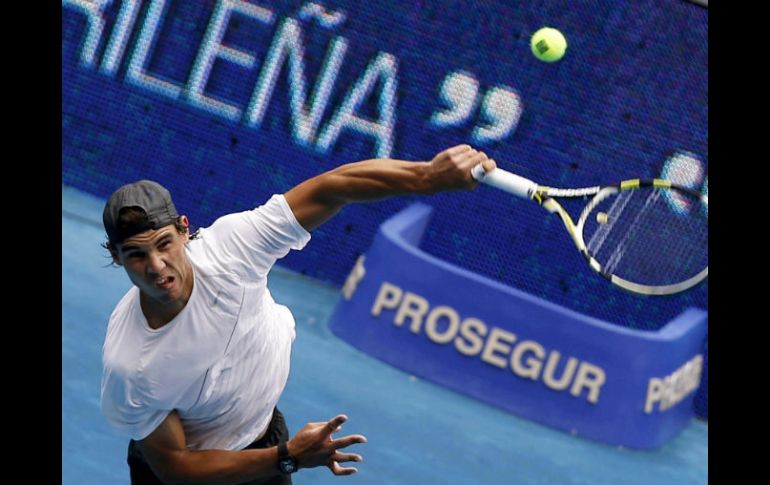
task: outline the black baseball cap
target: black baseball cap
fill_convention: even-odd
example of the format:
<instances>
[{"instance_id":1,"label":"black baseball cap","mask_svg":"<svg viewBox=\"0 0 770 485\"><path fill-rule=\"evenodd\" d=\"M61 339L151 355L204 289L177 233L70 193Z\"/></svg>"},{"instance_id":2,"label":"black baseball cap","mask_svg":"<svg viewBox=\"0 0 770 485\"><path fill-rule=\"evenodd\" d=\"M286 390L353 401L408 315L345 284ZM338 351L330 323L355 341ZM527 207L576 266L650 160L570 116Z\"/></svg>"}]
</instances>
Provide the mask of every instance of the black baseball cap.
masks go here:
<instances>
[{"instance_id":1,"label":"black baseball cap","mask_svg":"<svg viewBox=\"0 0 770 485\"><path fill-rule=\"evenodd\" d=\"M106 204L103 213L103 224L110 243L117 244L128 238L147 230L158 229L176 222L179 217L168 190L157 182L146 180L142 180L122 186L111 195ZM144 223L120 224L119 218L121 210L130 207L140 208L148 215Z\"/></svg>"}]
</instances>

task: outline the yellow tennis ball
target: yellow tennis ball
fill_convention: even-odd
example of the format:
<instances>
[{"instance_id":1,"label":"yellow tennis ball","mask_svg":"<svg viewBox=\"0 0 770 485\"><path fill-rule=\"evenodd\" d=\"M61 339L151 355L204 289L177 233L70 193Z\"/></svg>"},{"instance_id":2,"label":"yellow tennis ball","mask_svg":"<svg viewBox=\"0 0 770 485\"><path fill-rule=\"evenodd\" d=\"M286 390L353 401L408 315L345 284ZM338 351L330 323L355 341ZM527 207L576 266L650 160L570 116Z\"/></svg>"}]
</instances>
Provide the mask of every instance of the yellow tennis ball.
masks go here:
<instances>
[{"instance_id":1,"label":"yellow tennis ball","mask_svg":"<svg viewBox=\"0 0 770 485\"><path fill-rule=\"evenodd\" d=\"M561 32L555 29L547 27L543 27L533 34L530 42L532 53L540 60L550 63L560 60L564 55L567 47L567 43L565 38Z\"/></svg>"}]
</instances>

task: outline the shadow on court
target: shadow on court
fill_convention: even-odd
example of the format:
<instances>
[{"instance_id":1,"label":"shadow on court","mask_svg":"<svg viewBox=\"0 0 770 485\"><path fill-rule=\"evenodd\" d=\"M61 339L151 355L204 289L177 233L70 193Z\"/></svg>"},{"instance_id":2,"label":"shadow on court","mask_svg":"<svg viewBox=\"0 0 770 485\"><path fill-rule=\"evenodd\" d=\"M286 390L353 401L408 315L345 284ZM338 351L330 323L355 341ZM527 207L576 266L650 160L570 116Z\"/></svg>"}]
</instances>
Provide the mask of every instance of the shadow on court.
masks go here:
<instances>
[{"instance_id":1,"label":"shadow on court","mask_svg":"<svg viewBox=\"0 0 770 485\"><path fill-rule=\"evenodd\" d=\"M582 484L599 485L675 485L706 484L708 477L708 428L705 422L695 421L670 443L655 451L633 451L590 442L532 423L406 374L364 354L342 342L327 329L326 322L338 298L338 289L281 268L274 268L268 284L276 300L291 307L297 321L297 338L293 349L291 376L279 406L286 416L292 434L307 422L326 420L341 412L350 416L343 433L364 433L370 441L355 450L365 456L357 475L336 478L326 469L303 470L293 478L295 484L490 485ZM107 252L98 246L104 239L100 216L104 201L67 187L62 190L62 485L124 485L129 483L125 456L127 439L111 429L99 411L101 347L111 310L131 284L122 269L108 266Z\"/></svg>"}]
</instances>

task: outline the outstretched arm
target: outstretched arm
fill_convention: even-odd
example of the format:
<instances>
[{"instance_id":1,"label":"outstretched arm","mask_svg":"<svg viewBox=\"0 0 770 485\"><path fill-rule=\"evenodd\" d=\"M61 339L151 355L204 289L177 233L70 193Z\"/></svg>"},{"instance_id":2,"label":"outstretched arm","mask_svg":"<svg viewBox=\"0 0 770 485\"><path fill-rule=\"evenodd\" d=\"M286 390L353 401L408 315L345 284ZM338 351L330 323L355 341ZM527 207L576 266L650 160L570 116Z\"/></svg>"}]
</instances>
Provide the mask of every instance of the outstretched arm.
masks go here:
<instances>
[{"instance_id":1,"label":"outstretched arm","mask_svg":"<svg viewBox=\"0 0 770 485\"><path fill-rule=\"evenodd\" d=\"M278 456L277 447L236 451L212 450L195 451L187 449L184 431L180 420L176 412L172 412L148 437L138 442L140 449L156 476L165 484L235 484L280 474L277 467ZM333 439L332 435L347 418L342 414L326 422L308 424L288 441L288 449L300 468L327 466L336 475L348 475L356 472L356 468L340 466L341 462L362 461L362 457L354 453L347 453L338 451L353 444L367 442L363 435L351 435Z\"/></svg>"},{"instance_id":2,"label":"outstretched arm","mask_svg":"<svg viewBox=\"0 0 770 485\"><path fill-rule=\"evenodd\" d=\"M477 184L470 174L473 167L482 162L485 172L495 168L495 162L468 145L458 145L441 152L428 162L413 162L391 159L374 159L343 165L299 184L286 193L285 197L299 223L309 232L324 223L348 203L372 201L405 194L429 194L441 191L473 189Z\"/></svg>"}]
</instances>

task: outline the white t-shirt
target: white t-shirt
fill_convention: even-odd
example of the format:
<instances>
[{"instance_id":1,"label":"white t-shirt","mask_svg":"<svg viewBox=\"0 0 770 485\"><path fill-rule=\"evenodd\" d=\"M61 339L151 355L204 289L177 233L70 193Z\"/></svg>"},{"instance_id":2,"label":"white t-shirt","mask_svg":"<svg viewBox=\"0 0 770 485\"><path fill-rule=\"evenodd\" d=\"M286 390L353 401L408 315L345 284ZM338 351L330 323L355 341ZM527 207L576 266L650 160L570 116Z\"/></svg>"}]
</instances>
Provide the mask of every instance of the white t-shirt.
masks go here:
<instances>
[{"instance_id":1,"label":"white t-shirt","mask_svg":"<svg viewBox=\"0 0 770 485\"><path fill-rule=\"evenodd\" d=\"M151 329L141 311L138 287L132 287L120 301L111 315L103 348L103 370L101 394L102 411L110 423L137 440L143 439L159 426L172 410L178 410L189 449L242 449L265 432L289 375L291 346L295 337L295 321L287 307L275 303L266 285L266 277L273 264L292 249L303 249L311 236L297 221L283 195L274 195L266 204L254 210L223 216L185 246L194 274L193 291L187 304L173 320L159 329Z\"/></svg>"}]
</instances>

